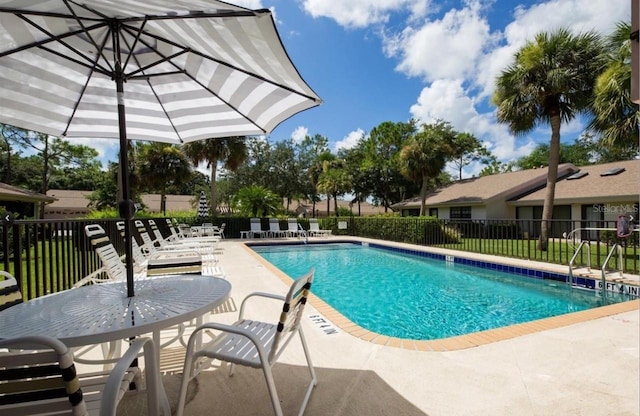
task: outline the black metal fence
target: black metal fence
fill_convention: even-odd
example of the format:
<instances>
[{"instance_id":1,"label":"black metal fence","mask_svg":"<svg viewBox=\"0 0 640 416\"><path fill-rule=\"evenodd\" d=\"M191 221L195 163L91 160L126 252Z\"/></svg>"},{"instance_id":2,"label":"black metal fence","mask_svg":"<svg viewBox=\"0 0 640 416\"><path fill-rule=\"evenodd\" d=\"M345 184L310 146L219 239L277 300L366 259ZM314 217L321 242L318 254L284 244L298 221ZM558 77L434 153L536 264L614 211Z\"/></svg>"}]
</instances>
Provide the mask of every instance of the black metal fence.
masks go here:
<instances>
[{"instance_id":1,"label":"black metal fence","mask_svg":"<svg viewBox=\"0 0 640 416\"><path fill-rule=\"evenodd\" d=\"M591 266L599 269L615 243L624 248L624 271L638 275L639 266L638 233L634 232L628 239L616 238L615 222L553 220L551 224L547 250L542 250L537 246L541 221L537 220L441 220L417 217L330 217L319 219L321 229L332 229L334 235L350 235L472 252L550 262L568 265L581 240L589 241ZM124 254L124 243L117 230L115 219L98 220L22 220L9 224L0 224L0 263L3 269L12 273L18 281L25 299L30 299L70 288L78 281L101 267L99 260L92 249L84 231L85 224L101 224L118 251ZM225 238L240 238L240 232L250 230L250 218L220 217L209 220L215 225L225 224ZM155 218L155 222L164 236L171 234L164 219ZM586 251L582 251L576 259L576 265L587 265ZM194 218L176 218L177 221L192 225L198 221ZM268 229L268 218L262 218L262 229ZM308 230L308 222L304 219L298 220ZM141 243L134 226L134 237Z\"/></svg>"}]
</instances>

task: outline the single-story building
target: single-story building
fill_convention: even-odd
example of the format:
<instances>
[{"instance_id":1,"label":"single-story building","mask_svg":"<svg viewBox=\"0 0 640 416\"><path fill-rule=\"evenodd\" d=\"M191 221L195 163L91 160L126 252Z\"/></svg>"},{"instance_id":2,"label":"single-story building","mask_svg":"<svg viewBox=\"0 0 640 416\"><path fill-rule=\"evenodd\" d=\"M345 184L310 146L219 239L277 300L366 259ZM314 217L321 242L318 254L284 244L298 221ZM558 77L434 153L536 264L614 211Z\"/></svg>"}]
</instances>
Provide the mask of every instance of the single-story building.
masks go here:
<instances>
[{"instance_id":1,"label":"single-story building","mask_svg":"<svg viewBox=\"0 0 640 416\"><path fill-rule=\"evenodd\" d=\"M546 189L547 167L503 173L457 181L434 191L426 196L426 214L443 219L482 220L541 219ZM640 160L628 160L611 163L578 167L571 164L561 164L558 168L558 179L556 183L553 218L560 220L582 221L583 228L586 222L605 221L616 221L618 214L630 214L637 218L640 195ZM405 216L419 215L421 200L419 196L392 205L393 210Z\"/></svg>"},{"instance_id":2,"label":"single-story building","mask_svg":"<svg viewBox=\"0 0 640 416\"><path fill-rule=\"evenodd\" d=\"M36 219L39 215L40 210L38 208L39 204L43 203L48 204L55 202L55 198L50 196L28 190L3 183L0 182L0 206L14 214L16 218L35 217Z\"/></svg>"},{"instance_id":3,"label":"single-story building","mask_svg":"<svg viewBox=\"0 0 640 416\"><path fill-rule=\"evenodd\" d=\"M89 191L52 189L47 192L48 196L55 198L55 201L45 207L45 218L50 219L55 219L76 218L85 216L90 212L88 196L93 192ZM194 210L198 197L189 195L166 195L166 209L169 211L185 211ZM160 194L144 194L141 198L148 211L153 212L160 212Z\"/></svg>"}]
</instances>

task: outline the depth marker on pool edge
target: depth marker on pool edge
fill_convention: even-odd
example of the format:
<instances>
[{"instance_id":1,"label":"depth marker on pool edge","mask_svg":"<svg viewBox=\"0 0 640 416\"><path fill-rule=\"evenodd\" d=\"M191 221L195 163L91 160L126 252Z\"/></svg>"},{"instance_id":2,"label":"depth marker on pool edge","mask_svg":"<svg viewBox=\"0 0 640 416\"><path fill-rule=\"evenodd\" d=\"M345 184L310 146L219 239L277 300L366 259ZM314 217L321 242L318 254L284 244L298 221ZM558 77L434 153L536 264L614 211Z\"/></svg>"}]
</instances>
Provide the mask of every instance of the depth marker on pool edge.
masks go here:
<instances>
[{"instance_id":1,"label":"depth marker on pool edge","mask_svg":"<svg viewBox=\"0 0 640 416\"><path fill-rule=\"evenodd\" d=\"M312 314L314 315L309 315L309 319L317 325L324 333L328 335L337 334L338 330L325 318L319 314Z\"/></svg>"}]
</instances>

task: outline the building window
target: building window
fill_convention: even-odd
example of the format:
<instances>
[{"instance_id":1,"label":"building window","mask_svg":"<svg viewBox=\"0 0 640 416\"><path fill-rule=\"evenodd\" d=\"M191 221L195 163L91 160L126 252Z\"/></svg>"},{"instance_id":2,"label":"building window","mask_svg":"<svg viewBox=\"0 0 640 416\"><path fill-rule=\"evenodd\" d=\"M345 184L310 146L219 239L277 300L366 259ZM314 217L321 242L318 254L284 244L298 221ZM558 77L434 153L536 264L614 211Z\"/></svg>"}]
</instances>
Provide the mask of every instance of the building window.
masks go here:
<instances>
[{"instance_id":1,"label":"building window","mask_svg":"<svg viewBox=\"0 0 640 416\"><path fill-rule=\"evenodd\" d=\"M429 216L433 217L438 218L438 208L429 208Z\"/></svg>"},{"instance_id":2,"label":"building window","mask_svg":"<svg viewBox=\"0 0 640 416\"><path fill-rule=\"evenodd\" d=\"M471 207L451 207L450 210L450 219L471 219Z\"/></svg>"}]
</instances>

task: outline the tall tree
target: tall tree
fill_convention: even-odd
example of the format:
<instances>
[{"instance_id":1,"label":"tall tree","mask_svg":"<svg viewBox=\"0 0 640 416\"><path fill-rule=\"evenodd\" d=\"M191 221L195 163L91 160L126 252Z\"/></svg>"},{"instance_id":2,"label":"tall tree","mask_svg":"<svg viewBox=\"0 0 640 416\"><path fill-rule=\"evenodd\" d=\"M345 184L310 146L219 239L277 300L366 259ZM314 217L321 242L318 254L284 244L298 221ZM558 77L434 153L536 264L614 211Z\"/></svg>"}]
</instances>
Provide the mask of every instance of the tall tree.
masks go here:
<instances>
[{"instance_id":1,"label":"tall tree","mask_svg":"<svg viewBox=\"0 0 640 416\"><path fill-rule=\"evenodd\" d=\"M538 245L541 250L547 249L549 227L552 216L560 148L560 131L562 122L569 122L579 114L589 110L596 77L602 68L603 56L603 46L599 35L593 31L574 35L565 27L551 33L542 32L536 35L534 40L526 43L514 56L514 62L498 76L493 101L497 108L497 120L508 125L511 132L518 135L526 134L541 124L549 124L551 129L549 164L541 227L541 232Z\"/></svg>"},{"instance_id":2,"label":"tall tree","mask_svg":"<svg viewBox=\"0 0 640 416\"><path fill-rule=\"evenodd\" d=\"M188 143L184 145L184 149L185 153L192 163L197 166L201 163L205 163L207 169L211 169L210 193L211 207L216 211L218 206L217 193L217 174L218 164L221 162L226 169L234 171L244 163L247 158L247 148L245 138L236 136L225 138L212 138Z\"/></svg>"},{"instance_id":3,"label":"tall tree","mask_svg":"<svg viewBox=\"0 0 640 416\"><path fill-rule=\"evenodd\" d=\"M480 161L483 163L490 163L492 154L485 145L478 140L475 136L467 132L457 133L455 139L451 144L452 154L449 159L459 172L458 179L462 181L462 172L463 168L473 162Z\"/></svg>"},{"instance_id":4,"label":"tall tree","mask_svg":"<svg viewBox=\"0 0 640 416\"><path fill-rule=\"evenodd\" d=\"M333 196L334 204L334 212L337 217L338 215L337 197L342 195L352 190L352 181L343 161L338 159L331 161L325 161L323 165L323 172L319 175L318 186L319 191L327 194L329 200ZM329 209L327 209L327 216L329 216Z\"/></svg>"},{"instance_id":5,"label":"tall tree","mask_svg":"<svg viewBox=\"0 0 640 416\"><path fill-rule=\"evenodd\" d=\"M407 123L401 122L395 123L388 121L382 123L371 130L368 138L364 140L362 169L367 177L377 178L372 183L371 195L382 204L387 212L391 204L405 199L408 195L413 193L413 183L405 178L400 171L399 153L406 141L416 132L415 120L411 120Z\"/></svg>"},{"instance_id":6,"label":"tall tree","mask_svg":"<svg viewBox=\"0 0 640 416\"><path fill-rule=\"evenodd\" d=\"M179 186L190 178L191 172L191 167L185 155L177 146L165 143L157 142L150 142L138 144L138 170L140 174L141 184L149 191L159 191L161 196L160 200L161 202L160 211L166 212L166 196L168 189Z\"/></svg>"},{"instance_id":7,"label":"tall tree","mask_svg":"<svg viewBox=\"0 0 640 416\"><path fill-rule=\"evenodd\" d=\"M434 182L445 166L447 159L451 158L454 152L453 143L457 135L449 123L439 120L432 124L423 124L420 129L406 144L402 149L400 154L400 158L402 162L401 169L404 175L421 184L421 201L420 216L425 215L425 206L426 196L430 183L434 184Z\"/></svg>"},{"instance_id":8,"label":"tall tree","mask_svg":"<svg viewBox=\"0 0 640 416\"><path fill-rule=\"evenodd\" d=\"M598 76L595 86L593 106L593 115L589 124L589 129L600 135L602 143L608 148L617 147L622 149L632 147L638 150L638 122L639 114L637 105L632 102L630 97L631 83L631 24L620 21L613 33L608 38L606 44L606 69Z\"/></svg>"},{"instance_id":9,"label":"tall tree","mask_svg":"<svg viewBox=\"0 0 640 416\"><path fill-rule=\"evenodd\" d=\"M94 159L98 156L98 152L94 149L83 145L75 145L65 140L49 135L22 130L23 134L19 134L16 138L16 143L23 148L29 148L35 151L41 161L40 184L39 192L43 194L47 193L51 176L56 170L71 166L80 167L88 166L95 163ZM44 203L40 205L40 218L44 218Z\"/></svg>"}]
</instances>

